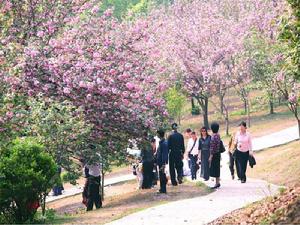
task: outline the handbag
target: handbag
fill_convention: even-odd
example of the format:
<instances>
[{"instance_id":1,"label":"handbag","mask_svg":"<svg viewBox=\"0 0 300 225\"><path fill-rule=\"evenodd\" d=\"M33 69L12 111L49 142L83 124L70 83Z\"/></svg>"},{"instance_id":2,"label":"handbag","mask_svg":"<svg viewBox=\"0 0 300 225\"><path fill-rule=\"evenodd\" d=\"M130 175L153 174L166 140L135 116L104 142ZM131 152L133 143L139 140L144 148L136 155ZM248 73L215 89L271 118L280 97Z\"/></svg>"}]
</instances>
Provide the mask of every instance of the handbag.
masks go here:
<instances>
[{"instance_id":1,"label":"handbag","mask_svg":"<svg viewBox=\"0 0 300 225\"><path fill-rule=\"evenodd\" d=\"M222 153L226 151L225 147L221 139L220 143L219 152Z\"/></svg>"},{"instance_id":2,"label":"handbag","mask_svg":"<svg viewBox=\"0 0 300 225\"><path fill-rule=\"evenodd\" d=\"M252 169L255 164L256 166L256 161L254 157L254 156L249 155L249 164Z\"/></svg>"}]
</instances>

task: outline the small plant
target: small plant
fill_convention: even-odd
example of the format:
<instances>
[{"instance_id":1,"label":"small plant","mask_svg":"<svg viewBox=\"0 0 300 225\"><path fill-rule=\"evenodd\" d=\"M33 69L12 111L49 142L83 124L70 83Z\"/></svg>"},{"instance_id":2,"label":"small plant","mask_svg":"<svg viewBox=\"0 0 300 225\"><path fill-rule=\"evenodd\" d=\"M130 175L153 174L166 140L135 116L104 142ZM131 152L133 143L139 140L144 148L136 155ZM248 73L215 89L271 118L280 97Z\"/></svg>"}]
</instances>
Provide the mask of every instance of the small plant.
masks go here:
<instances>
[{"instance_id":1,"label":"small plant","mask_svg":"<svg viewBox=\"0 0 300 225\"><path fill-rule=\"evenodd\" d=\"M200 115L200 110L199 106L194 106L191 111L191 114L194 115Z\"/></svg>"},{"instance_id":2,"label":"small plant","mask_svg":"<svg viewBox=\"0 0 300 225\"><path fill-rule=\"evenodd\" d=\"M287 189L284 187L280 187L278 190L281 196Z\"/></svg>"},{"instance_id":3,"label":"small plant","mask_svg":"<svg viewBox=\"0 0 300 225\"><path fill-rule=\"evenodd\" d=\"M0 222L9 223L29 223L33 221L36 212L44 195L52 187L52 179L55 174L57 169L51 156L44 151L44 147L39 144L32 138L26 138L24 139L17 139L11 143L8 147L0 152L0 178L1 176L0 185Z\"/></svg>"}]
</instances>

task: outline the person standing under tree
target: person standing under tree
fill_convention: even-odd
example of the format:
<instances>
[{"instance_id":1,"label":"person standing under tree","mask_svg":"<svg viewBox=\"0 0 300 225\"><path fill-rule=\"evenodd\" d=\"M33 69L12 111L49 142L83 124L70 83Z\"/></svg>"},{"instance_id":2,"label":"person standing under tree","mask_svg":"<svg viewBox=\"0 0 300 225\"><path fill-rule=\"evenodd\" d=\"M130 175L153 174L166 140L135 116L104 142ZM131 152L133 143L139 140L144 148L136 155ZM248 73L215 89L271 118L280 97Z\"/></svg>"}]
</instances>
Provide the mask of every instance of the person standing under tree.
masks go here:
<instances>
[{"instance_id":1,"label":"person standing under tree","mask_svg":"<svg viewBox=\"0 0 300 225\"><path fill-rule=\"evenodd\" d=\"M183 164L182 160L184 155L185 150L184 141L183 135L177 131L178 125L175 123L173 123L172 126L173 133L168 137L168 147L170 151L169 156L169 166L171 181L172 185L175 186L182 183L183 182L182 177L183 179ZM176 167L177 175L177 180L176 178L175 169Z\"/></svg>"},{"instance_id":2,"label":"person standing under tree","mask_svg":"<svg viewBox=\"0 0 300 225\"><path fill-rule=\"evenodd\" d=\"M209 159L210 167L210 176L216 178L216 182L214 187L211 188L214 189L221 187L220 186L220 162L221 158L220 147L222 143L220 137L219 132L218 134L219 128L219 124L215 122L211 124L211 129L213 133L211 137L210 146L210 155Z\"/></svg>"},{"instance_id":3,"label":"person standing under tree","mask_svg":"<svg viewBox=\"0 0 300 225\"><path fill-rule=\"evenodd\" d=\"M95 164L89 164L85 166L88 170L87 185L87 211L89 211L93 209L93 205L95 204L96 209L98 209L102 207L102 201L99 191L100 193L100 184L101 180L100 171L101 169L99 164L97 163L93 163Z\"/></svg>"},{"instance_id":4,"label":"person standing under tree","mask_svg":"<svg viewBox=\"0 0 300 225\"><path fill-rule=\"evenodd\" d=\"M209 179L209 169L210 171L209 165L210 147L211 136L209 135L206 127L202 127L200 131L201 132L201 136L199 139L199 152L201 164L201 169L200 176L206 181L210 180Z\"/></svg>"},{"instance_id":5,"label":"person standing under tree","mask_svg":"<svg viewBox=\"0 0 300 225\"><path fill-rule=\"evenodd\" d=\"M189 149L188 155L191 162L191 176L192 180L196 180L197 167L198 155L198 145L199 143L195 132L192 132L191 135L193 143L191 147Z\"/></svg>"},{"instance_id":6,"label":"person standing under tree","mask_svg":"<svg viewBox=\"0 0 300 225\"><path fill-rule=\"evenodd\" d=\"M246 173L249 156L249 155L253 156L252 145L252 141L251 136L249 132L247 132L247 127L246 122L242 121L239 125L240 127L240 131L236 133L235 140L235 145L237 146L236 155L236 159L238 167L238 172L240 176L241 182L241 183L245 183L246 181Z\"/></svg>"},{"instance_id":7,"label":"person standing under tree","mask_svg":"<svg viewBox=\"0 0 300 225\"><path fill-rule=\"evenodd\" d=\"M152 144L150 143L153 143L151 139L150 141L147 132L144 133L144 138L142 142L142 149L141 153L143 168L143 183L142 188L145 189L149 189L152 187L153 177L154 159Z\"/></svg>"},{"instance_id":8,"label":"person standing under tree","mask_svg":"<svg viewBox=\"0 0 300 225\"><path fill-rule=\"evenodd\" d=\"M159 193L167 193L166 189L167 177L166 179L165 167L168 163L168 155L169 153L168 144L164 137L165 136L165 132L162 130L160 130L156 133L158 133L160 139L159 144L157 151L156 158L156 162L159 168L160 187Z\"/></svg>"}]
</instances>

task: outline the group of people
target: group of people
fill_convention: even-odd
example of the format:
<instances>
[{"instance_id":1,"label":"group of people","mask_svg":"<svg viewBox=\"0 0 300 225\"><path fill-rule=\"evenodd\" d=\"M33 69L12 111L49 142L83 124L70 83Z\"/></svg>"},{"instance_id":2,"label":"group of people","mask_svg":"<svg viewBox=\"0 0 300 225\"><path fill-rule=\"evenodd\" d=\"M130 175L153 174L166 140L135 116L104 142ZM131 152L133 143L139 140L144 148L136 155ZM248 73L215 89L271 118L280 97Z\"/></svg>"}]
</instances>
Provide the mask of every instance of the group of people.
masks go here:
<instances>
[{"instance_id":1,"label":"group of people","mask_svg":"<svg viewBox=\"0 0 300 225\"><path fill-rule=\"evenodd\" d=\"M178 125L175 123L172 124L172 132L166 140L165 137L165 132L159 129L158 133L157 141L155 138L151 139L150 144L143 147L141 155L142 161L136 169L136 174L139 181L139 188L147 189L152 187L156 182L156 171L160 180L160 186L159 193L166 193L167 176L166 171L168 166L171 183L174 186L183 183L183 160L188 160L191 173L191 180L197 179L197 172L200 168L200 175L206 182L211 177L215 178L215 185L211 188L215 189L220 187L220 169L221 153L225 152L225 148L222 140L219 134L219 124L214 122L210 128L212 133L210 135L207 127L200 128L200 137L198 138L196 132L188 128L185 133L188 139L187 147L185 148L183 135L177 131ZM238 178L242 183L246 183L246 171L249 158L253 157L251 136L247 130L246 122L242 121L239 125L239 130L231 138L228 145L228 150L230 162L229 167L233 179L235 179L234 170L235 166ZM149 143L149 139L145 136L145 141Z\"/></svg>"},{"instance_id":2,"label":"group of people","mask_svg":"<svg viewBox=\"0 0 300 225\"><path fill-rule=\"evenodd\" d=\"M166 185L168 181L166 172L169 168L169 177L173 186L183 183L183 160L189 160L192 181L197 179L197 170L200 169L200 175L206 182L211 177L215 178L215 185L210 188L215 189L220 187L220 169L221 153L225 152L225 148L223 143L219 134L219 124L214 122L210 128L213 133L209 134L207 127L202 127L200 131L200 137L198 138L196 133L189 128L185 132L188 138L188 143L186 148L185 148L183 135L177 130L179 126L175 123L172 124L172 132L166 140L165 135L165 130L157 130L157 137L149 139L147 133L144 134L144 138L141 147L141 159L138 163L134 165L134 173L137 177L138 181L138 187L144 189L152 188L156 184L158 179L160 184L159 193L167 193ZM246 172L248 161L253 156L251 136L247 131L246 123L243 120L239 125L239 130L236 134L232 136L228 146L228 150L230 161L229 166L233 180L235 178L234 173L234 167L236 167L238 179L244 184L246 181ZM85 170L86 182L83 193L83 203L87 205L87 211L92 210L94 204L98 208L102 207L102 201L99 192L101 178L100 173L101 169L99 164L85 165Z\"/></svg>"}]
</instances>

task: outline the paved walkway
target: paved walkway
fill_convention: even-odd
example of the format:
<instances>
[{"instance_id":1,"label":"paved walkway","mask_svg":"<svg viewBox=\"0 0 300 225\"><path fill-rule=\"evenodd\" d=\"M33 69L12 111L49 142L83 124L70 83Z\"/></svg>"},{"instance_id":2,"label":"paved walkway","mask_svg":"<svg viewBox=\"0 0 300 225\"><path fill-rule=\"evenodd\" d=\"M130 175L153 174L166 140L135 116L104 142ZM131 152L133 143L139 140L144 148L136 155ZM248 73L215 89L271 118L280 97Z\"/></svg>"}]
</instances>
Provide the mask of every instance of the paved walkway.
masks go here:
<instances>
[{"instance_id":1,"label":"paved walkway","mask_svg":"<svg viewBox=\"0 0 300 225\"><path fill-rule=\"evenodd\" d=\"M272 133L268 135L253 139L253 150L256 151L271 147L272 147L288 143L289 142L293 141L299 138L298 127L297 125L280 131L278 132Z\"/></svg>"},{"instance_id":2,"label":"paved walkway","mask_svg":"<svg viewBox=\"0 0 300 225\"><path fill-rule=\"evenodd\" d=\"M228 154L226 152L222 154L221 169L221 188L210 194L205 196L190 199L182 200L150 208L130 215L109 223L109 225L129 225L133 224L146 225L158 225L165 224L180 225L184 224L191 225L206 224L230 212L243 207L251 203L273 195L278 193L278 186L273 185L261 180L249 179L248 178L247 183L243 184L236 180L232 180L230 174L228 167ZM255 151L287 143L294 140L298 139L298 130L296 126L263 137L254 139L253 142L253 147ZM210 186L214 185L212 181L206 182L206 184Z\"/></svg>"}]
</instances>

